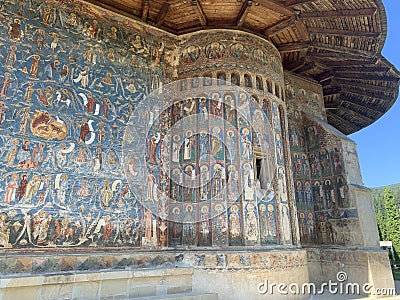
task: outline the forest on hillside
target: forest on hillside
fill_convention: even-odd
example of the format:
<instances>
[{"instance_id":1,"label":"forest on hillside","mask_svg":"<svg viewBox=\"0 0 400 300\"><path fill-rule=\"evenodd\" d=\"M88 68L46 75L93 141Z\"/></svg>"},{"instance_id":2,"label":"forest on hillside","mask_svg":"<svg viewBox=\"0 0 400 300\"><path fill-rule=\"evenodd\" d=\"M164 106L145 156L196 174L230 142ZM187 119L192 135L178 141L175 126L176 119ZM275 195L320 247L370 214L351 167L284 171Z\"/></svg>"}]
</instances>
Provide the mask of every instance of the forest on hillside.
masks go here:
<instances>
[{"instance_id":1,"label":"forest on hillside","mask_svg":"<svg viewBox=\"0 0 400 300\"><path fill-rule=\"evenodd\" d=\"M384 194L385 188L389 188L392 192L393 196L397 199L398 203L399 201L398 205L400 205L400 182L399 184L395 184L387 186L372 188L372 193L375 204L376 203L375 201L383 200L383 196Z\"/></svg>"}]
</instances>

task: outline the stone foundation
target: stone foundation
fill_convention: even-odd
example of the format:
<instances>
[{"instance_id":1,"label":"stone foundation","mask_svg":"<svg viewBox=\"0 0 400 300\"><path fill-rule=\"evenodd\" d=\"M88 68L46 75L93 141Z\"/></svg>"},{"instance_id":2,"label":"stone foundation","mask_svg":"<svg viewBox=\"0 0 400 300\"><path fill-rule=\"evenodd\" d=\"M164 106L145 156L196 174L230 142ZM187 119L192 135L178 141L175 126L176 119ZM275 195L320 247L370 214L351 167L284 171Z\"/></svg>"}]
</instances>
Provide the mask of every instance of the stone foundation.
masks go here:
<instances>
[{"instance_id":1,"label":"stone foundation","mask_svg":"<svg viewBox=\"0 0 400 300\"><path fill-rule=\"evenodd\" d=\"M391 270L388 256L386 252L374 249L370 250L328 249L307 249L308 264L308 268L310 276L310 282L314 282L318 286L331 280L337 283L337 277L339 272L344 272L348 279L342 283L357 283L361 287L360 294L367 296L362 290L363 284L369 284L371 293L368 296L378 297L377 293L383 289L394 289L394 282Z\"/></svg>"},{"instance_id":2,"label":"stone foundation","mask_svg":"<svg viewBox=\"0 0 400 300\"><path fill-rule=\"evenodd\" d=\"M315 248L303 249L269 249L268 251L254 248L251 252L243 249L217 251L213 250L192 250L139 251L119 253L61 254L55 256L47 254L31 256L10 256L1 258L0 299L117 299L153 296L158 297L182 297L188 293L193 296L206 295L212 299L218 295L218 299L308 299L309 295L302 294L292 295L289 285L295 285L301 288L303 284L314 283L317 288L330 280L337 283L337 275L339 271L345 272L349 280L345 282L362 284L369 283L375 288L393 288L394 284L386 252L373 250L320 249ZM282 283L288 286L284 290L288 295L279 294L278 285Z\"/></svg>"},{"instance_id":3,"label":"stone foundation","mask_svg":"<svg viewBox=\"0 0 400 300\"><path fill-rule=\"evenodd\" d=\"M164 268L162 269L147 269L131 271L115 271L71 273L65 273L49 275L26 276L16 277L7 277L0 280L0 288L1 286L0 298L5 300L8 299L120 299L146 297L175 297L179 294L187 294L192 292L192 282L193 268ZM192 294L192 299L217 299L216 295L206 294L202 294L203 298L195 298L198 294Z\"/></svg>"}]
</instances>

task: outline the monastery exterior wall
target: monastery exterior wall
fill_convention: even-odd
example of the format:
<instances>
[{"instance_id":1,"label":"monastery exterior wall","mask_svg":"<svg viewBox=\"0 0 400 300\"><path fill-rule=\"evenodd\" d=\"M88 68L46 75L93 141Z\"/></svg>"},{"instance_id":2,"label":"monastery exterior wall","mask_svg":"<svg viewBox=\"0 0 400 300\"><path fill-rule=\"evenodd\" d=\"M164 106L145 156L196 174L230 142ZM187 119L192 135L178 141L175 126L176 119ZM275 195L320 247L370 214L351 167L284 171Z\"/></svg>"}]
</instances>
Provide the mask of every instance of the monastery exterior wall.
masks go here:
<instances>
[{"instance_id":1,"label":"monastery exterior wall","mask_svg":"<svg viewBox=\"0 0 400 300\"><path fill-rule=\"evenodd\" d=\"M5 2L0 8L0 86L0 232L2 288L6 290L10 277L32 275L38 287L49 273L92 273L95 278L102 270L183 267L193 267L193 291L218 293L222 299L228 299L234 290L239 300L247 295L264 298L256 288L265 278L284 283L322 282L336 277L336 272L346 270L359 282L366 280L381 285L392 284L387 258L378 249L376 224L370 194L362 185L355 144L327 123L320 84L283 72L279 53L272 43L251 34L229 30L202 31L178 37L133 20L76 1L27 1L22 3ZM354 255L354 265L341 258ZM71 294L77 286L64 286ZM127 287L124 273L121 286ZM376 274L384 274L380 282ZM55 295L56 286L48 294Z\"/></svg>"}]
</instances>

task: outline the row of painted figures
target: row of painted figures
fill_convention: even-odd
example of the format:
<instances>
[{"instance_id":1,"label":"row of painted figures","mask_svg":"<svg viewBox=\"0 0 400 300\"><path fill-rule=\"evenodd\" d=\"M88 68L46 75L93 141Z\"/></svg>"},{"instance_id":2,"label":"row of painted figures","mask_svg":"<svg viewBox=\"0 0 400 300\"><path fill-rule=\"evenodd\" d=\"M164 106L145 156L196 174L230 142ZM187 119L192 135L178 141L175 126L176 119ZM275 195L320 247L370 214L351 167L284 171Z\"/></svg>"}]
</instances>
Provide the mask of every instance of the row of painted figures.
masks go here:
<instances>
[{"instance_id":1,"label":"row of painted figures","mask_svg":"<svg viewBox=\"0 0 400 300\"><path fill-rule=\"evenodd\" d=\"M105 150L101 148L92 149L85 147L75 147L74 143L47 144L44 142L32 143L28 140L11 139L0 148L0 165L16 170L27 170L64 171L78 173L90 173L96 175L102 174L117 175L121 174L120 167L120 152L109 149Z\"/></svg>"},{"instance_id":2,"label":"row of painted figures","mask_svg":"<svg viewBox=\"0 0 400 300\"><path fill-rule=\"evenodd\" d=\"M95 181L84 178L78 178L70 177L66 174L48 175L41 176L35 173L31 178L28 178L28 174L24 173L21 174L13 173L4 179L3 199L0 205L7 208L26 207L54 207L71 211L72 208L77 211L83 207L91 207L95 209L119 208L120 209L126 205L131 205L134 199L128 184L125 184L119 179L113 181L107 180L99 180Z\"/></svg>"},{"instance_id":3,"label":"row of painted figures","mask_svg":"<svg viewBox=\"0 0 400 300\"><path fill-rule=\"evenodd\" d=\"M319 153L312 153L308 154L302 153L293 153L293 163L294 177L297 178L316 179L329 176L336 175L340 175L344 173L343 162L343 157L341 152L336 148L330 152L326 149L322 149Z\"/></svg>"},{"instance_id":4,"label":"row of painted figures","mask_svg":"<svg viewBox=\"0 0 400 300\"><path fill-rule=\"evenodd\" d=\"M9 15L5 15L1 21L0 26L4 27L3 31L12 42L26 44L30 42L32 48L37 54L56 55L59 53L66 53L67 49L75 50L83 41L87 40L87 49L84 53L83 57L91 64L101 63L101 56L110 62L124 62L116 58L117 52L114 47L124 52L126 57L128 53L134 55L135 60L152 57L152 63L156 65L160 64L161 56L164 50L164 45L154 39L149 43L139 35L125 29L121 29L108 22L100 22L96 19L88 18L80 15L75 12L70 12L51 5L41 1L39 6L34 9L30 9L21 16L18 11L14 18ZM28 24L23 16L30 20ZM18 8L24 7L24 2ZM9 9L7 12L13 11L13 9Z\"/></svg>"},{"instance_id":5,"label":"row of painted figures","mask_svg":"<svg viewBox=\"0 0 400 300\"><path fill-rule=\"evenodd\" d=\"M120 119L123 115L126 118L132 110L132 104L125 104L117 100L113 102L107 97L97 96L89 92L85 93L81 92L77 93L73 90L60 85L56 85L40 84L30 81L22 83L20 87L12 84L18 80L16 78L12 78L10 73L6 72L0 86L0 98L5 99L2 103L2 115L13 108L18 109L22 103L28 106L34 106L38 109L45 109L53 113L77 112L94 117L102 118L104 122L107 120L114 121L117 117L117 112ZM127 88L136 90L133 78ZM16 103L15 97L19 98L20 102ZM9 119L16 113L11 113Z\"/></svg>"},{"instance_id":6,"label":"row of painted figures","mask_svg":"<svg viewBox=\"0 0 400 300\"><path fill-rule=\"evenodd\" d=\"M337 208L344 208L349 206L347 191L347 186L342 175L337 177L331 177L321 181L306 182L298 181L295 182L295 188L297 204L299 209L312 209L313 207L317 210L323 210Z\"/></svg>"},{"instance_id":7,"label":"row of painted figures","mask_svg":"<svg viewBox=\"0 0 400 300\"><path fill-rule=\"evenodd\" d=\"M23 210L19 213L15 210L0 214L0 246L7 248L18 247L46 246L50 247L63 246L87 246L91 247L112 246L166 246L167 238L169 246L190 245L210 246L215 245L241 245L245 239L246 243L255 244L261 242L261 244L277 243L277 230L273 205L259 204L259 213L255 212L254 204L247 204L244 223L242 223L238 206L233 204L229 209L229 215L223 212L224 206L218 203L215 207L218 211L216 216L211 219L208 206L202 206L198 218L191 205L187 206L184 218L178 206L171 208L171 219L168 232L168 222L162 221L149 210L145 209L141 218L138 206L130 217L113 217L99 213L95 217L95 213L80 214L73 218L67 213L54 213L40 209L39 211L29 213Z\"/></svg>"},{"instance_id":8,"label":"row of painted figures","mask_svg":"<svg viewBox=\"0 0 400 300\"><path fill-rule=\"evenodd\" d=\"M77 62L71 63L72 62L65 63L60 67L61 61L57 59L53 60L48 60L42 59L40 55L35 54L22 58L18 58L16 45L11 45L8 50L2 50L5 48L0 48L0 57L4 63L4 69L2 72L1 97L6 98L15 95L15 91L19 88L17 83L21 81L21 86L26 85L25 81L30 84L27 91L31 91L34 82L61 84L64 88L73 86L77 88L95 91L101 94L105 94L110 95L114 94L128 98L147 82L148 78L144 75L136 74L136 68L124 69L117 73L113 68L97 68L81 65ZM135 76L136 80L126 78Z\"/></svg>"},{"instance_id":9,"label":"row of painted figures","mask_svg":"<svg viewBox=\"0 0 400 300\"><path fill-rule=\"evenodd\" d=\"M7 98L9 90L16 90L18 81L24 81L28 78L31 83L37 81L57 83L66 86L74 85L78 88L95 90L103 94L116 94L128 97L130 93L136 92L137 84L142 85L148 81L148 75L134 76L139 80L136 84L131 80L138 70L140 74L139 66L142 70L147 66L147 62L143 58L145 46L140 35L136 34L132 38L131 47L126 49L111 47L103 50L104 45L98 43L94 45L90 42L84 41L76 42L76 37L68 37L57 31L48 32L39 26L28 24L24 28L30 32L23 31L20 19L9 20L9 16L4 19L11 23L2 26L9 27L7 36L3 36L3 40L9 42L1 45L0 52L0 57L4 63L3 76L1 92L3 98ZM155 57L152 56L153 76L157 82L153 82L153 86L159 86L160 75L154 67L159 68L164 47L157 44L154 49ZM24 43L20 43L20 34L25 39Z\"/></svg>"},{"instance_id":10,"label":"row of painted figures","mask_svg":"<svg viewBox=\"0 0 400 300\"><path fill-rule=\"evenodd\" d=\"M7 215L4 213L0 214L0 245L5 248L20 247L30 247L34 246L44 247L46 246L51 247L62 246L66 247L77 246L95 247L112 245L117 246L126 245L137 246L140 232L140 226L138 215L117 219L112 221L109 215L104 216L100 214L96 216L89 213L85 215L80 214L77 218L70 218L67 214L46 212L45 210L41 210L32 214L23 211L20 213L13 211Z\"/></svg>"}]
</instances>

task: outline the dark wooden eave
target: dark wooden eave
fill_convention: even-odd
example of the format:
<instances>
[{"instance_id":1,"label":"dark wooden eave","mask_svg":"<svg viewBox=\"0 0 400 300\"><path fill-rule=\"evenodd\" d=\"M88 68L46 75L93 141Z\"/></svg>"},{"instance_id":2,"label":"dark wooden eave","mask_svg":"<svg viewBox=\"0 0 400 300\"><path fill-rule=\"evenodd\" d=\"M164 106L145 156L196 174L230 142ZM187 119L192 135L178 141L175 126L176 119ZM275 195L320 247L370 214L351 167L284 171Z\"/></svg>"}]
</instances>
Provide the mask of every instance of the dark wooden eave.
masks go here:
<instances>
[{"instance_id":1,"label":"dark wooden eave","mask_svg":"<svg viewBox=\"0 0 400 300\"><path fill-rule=\"evenodd\" d=\"M328 122L347 135L369 125L385 113L397 99L400 74L381 54L386 37L386 15L381 0L350 1L344 0L173 0L99 0L86 0L86 1L134 19L139 19L176 35L214 28L242 30L261 36L271 41L280 51L284 68L289 71L319 81L323 88ZM375 108L376 114L371 113Z\"/></svg>"}]
</instances>

